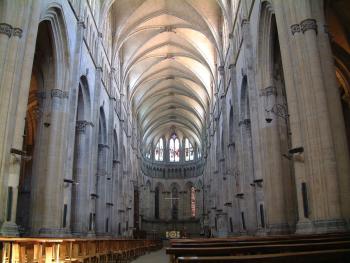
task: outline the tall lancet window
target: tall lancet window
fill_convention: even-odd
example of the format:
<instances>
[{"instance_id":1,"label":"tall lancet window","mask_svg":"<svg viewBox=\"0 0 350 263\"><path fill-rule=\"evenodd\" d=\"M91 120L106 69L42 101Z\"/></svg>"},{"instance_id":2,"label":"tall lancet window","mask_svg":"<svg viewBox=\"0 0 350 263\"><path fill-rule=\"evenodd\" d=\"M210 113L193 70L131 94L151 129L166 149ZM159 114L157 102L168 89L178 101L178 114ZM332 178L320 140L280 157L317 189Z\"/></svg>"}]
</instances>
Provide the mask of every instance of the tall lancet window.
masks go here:
<instances>
[{"instance_id":1,"label":"tall lancet window","mask_svg":"<svg viewBox=\"0 0 350 263\"><path fill-rule=\"evenodd\" d=\"M169 158L170 162L179 162L180 159L179 154L180 156L179 147L180 149L179 139L178 139L176 134L174 133L171 137L169 144Z\"/></svg>"},{"instance_id":2,"label":"tall lancet window","mask_svg":"<svg viewBox=\"0 0 350 263\"><path fill-rule=\"evenodd\" d=\"M196 215L196 192L194 187L192 186L190 189L190 193L191 209L191 217L195 217Z\"/></svg>"},{"instance_id":3,"label":"tall lancet window","mask_svg":"<svg viewBox=\"0 0 350 263\"><path fill-rule=\"evenodd\" d=\"M155 160L158 161L163 161L164 151L163 139L161 138L160 138L156 146L155 151Z\"/></svg>"},{"instance_id":4,"label":"tall lancet window","mask_svg":"<svg viewBox=\"0 0 350 263\"><path fill-rule=\"evenodd\" d=\"M185 161L189 161L194 159L194 150L192 146L192 145L186 137L185 142Z\"/></svg>"}]
</instances>

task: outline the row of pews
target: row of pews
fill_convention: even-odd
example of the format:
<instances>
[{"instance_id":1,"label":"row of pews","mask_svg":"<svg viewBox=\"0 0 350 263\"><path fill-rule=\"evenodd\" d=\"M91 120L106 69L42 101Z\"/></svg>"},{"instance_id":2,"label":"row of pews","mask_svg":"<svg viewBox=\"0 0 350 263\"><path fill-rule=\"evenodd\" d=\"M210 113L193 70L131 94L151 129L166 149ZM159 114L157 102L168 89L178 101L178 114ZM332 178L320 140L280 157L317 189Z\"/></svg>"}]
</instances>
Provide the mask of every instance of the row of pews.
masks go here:
<instances>
[{"instance_id":1,"label":"row of pews","mask_svg":"<svg viewBox=\"0 0 350 263\"><path fill-rule=\"evenodd\" d=\"M215 238L205 239L183 239L171 240L169 248L166 248L166 252L170 257L170 263L197 262L212 262L219 263L223 262L266 263L276 263L274 262L293 263L341 263L350 262L350 233L335 233L331 234L305 235L272 236L260 237Z\"/></svg>"},{"instance_id":2,"label":"row of pews","mask_svg":"<svg viewBox=\"0 0 350 263\"><path fill-rule=\"evenodd\" d=\"M163 245L159 240L117 239L74 239L64 238L60 239L50 238L0 238L0 250L1 248L0 262L5 263L9 262L16 263L25 263L72 262L94 262L98 263L109 262L128 262L146 253L160 249Z\"/></svg>"}]
</instances>

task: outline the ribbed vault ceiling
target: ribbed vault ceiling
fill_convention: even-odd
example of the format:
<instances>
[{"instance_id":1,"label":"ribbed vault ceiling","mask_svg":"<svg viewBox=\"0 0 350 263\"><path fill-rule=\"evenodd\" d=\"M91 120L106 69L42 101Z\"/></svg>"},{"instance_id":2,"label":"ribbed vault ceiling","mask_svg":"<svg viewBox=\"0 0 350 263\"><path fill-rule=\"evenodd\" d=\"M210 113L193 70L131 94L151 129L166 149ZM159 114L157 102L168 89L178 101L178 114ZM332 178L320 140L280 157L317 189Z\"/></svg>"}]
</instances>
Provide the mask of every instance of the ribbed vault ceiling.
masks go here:
<instances>
[{"instance_id":1,"label":"ribbed vault ceiling","mask_svg":"<svg viewBox=\"0 0 350 263\"><path fill-rule=\"evenodd\" d=\"M137 116L142 136L143 144L147 145L173 129L201 145L210 102L213 94L212 88L215 82L216 63L221 60L220 48L221 44L219 36L221 20L221 2L214 0L117 0L113 1L104 1L104 7L110 11L113 23L113 39L114 61L121 60L122 84L131 103L133 112Z\"/></svg>"}]
</instances>

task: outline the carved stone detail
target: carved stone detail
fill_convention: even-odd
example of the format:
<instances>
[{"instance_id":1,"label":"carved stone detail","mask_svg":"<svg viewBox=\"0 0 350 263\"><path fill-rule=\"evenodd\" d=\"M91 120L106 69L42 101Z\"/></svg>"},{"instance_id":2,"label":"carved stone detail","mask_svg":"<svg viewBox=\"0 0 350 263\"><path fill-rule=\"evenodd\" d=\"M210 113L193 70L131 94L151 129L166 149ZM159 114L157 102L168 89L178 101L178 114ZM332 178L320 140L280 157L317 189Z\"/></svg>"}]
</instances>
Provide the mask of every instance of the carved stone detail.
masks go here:
<instances>
[{"instance_id":1,"label":"carved stone detail","mask_svg":"<svg viewBox=\"0 0 350 263\"><path fill-rule=\"evenodd\" d=\"M166 26L163 28L163 32L171 32L175 33L174 29L175 31L175 27L172 25L167 25L169 26Z\"/></svg>"},{"instance_id":2,"label":"carved stone detail","mask_svg":"<svg viewBox=\"0 0 350 263\"><path fill-rule=\"evenodd\" d=\"M300 33L301 30L300 25L301 24L295 24L291 25L291 32L293 36L295 33Z\"/></svg>"},{"instance_id":3,"label":"carved stone detail","mask_svg":"<svg viewBox=\"0 0 350 263\"><path fill-rule=\"evenodd\" d=\"M63 91L59 89L52 89L51 92L51 96L52 98L56 97L61 99L65 98L68 98L68 92Z\"/></svg>"},{"instance_id":4,"label":"carved stone detail","mask_svg":"<svg viewBox=\"0 0 350 263\"><path fill-rule=\"evenodd\" d=\"M245 119L239 122L239 126L243 125L248 126L250 125L251 121L250 119Z\"/></svg>"},{"instance_id":5,"label":"carved stone detail","mask_svg":"<svg viewBox=\"0 0 350 263\"><path fill-rule=\"evenodd\" d=\"M262 90L261 89L260 96L268 96L272 95L277 96L277 91L276 87L272 86L270 86L266 88Z\"/></svg>"},{"instance_id":6,"label":"carved stone detail","mask_svg":"<svg viewBox=\"0 0 350 263\"><path fill-rule=\"evenodd\" d=\"M20 38L22 37L23 30L19 28L14 28L13 31L13 36L16 36Z\"/></svg>"},{"instance_id":7,"label":"carved stone detail","mask_svg":"<svg viewBox=\"0 0 350 263\"><path fill-rule=\"evenodd\" d=\"M306 19L300 22L301 30L304 34L307 30L315 30L316 34L318 33L316 20L314 19L309 19L311 18L307 19Z\"/></svg>"},{"instance_id":8,"label":"carved stone detail","mask_svg":"<svg viewBox=\"0 0 350 263\"><path fill-rule=\"evenodd\" d=\"M242 19L241 24L242 27L249 24L249 20L247 19Z\"/></svg>"},{"instance_id":9,"label":"carved stone detail","mask_svg":"<svg viewBox=\"0 0 350 263\"><path fill-rule=\"evenodd\" d=\"M11 37L13 28L12 27L12 26L6 23L0 23L0 33L7 35L9 37Z\"/></svg>"},{"instance_id":10,"label":"carved stone detail","mask_svg":"<svg viewBox=\"0 0 350 263\"><path fill-rule=\"evenodd\" d=\"M88 125L93 127L93 123L91 122L86 121L84 120L80 120L82 121L77 121L76 124L76 131L80 133L85 133L86 129L86 128Z\"/></svg>"},{"instance_id":11,"label":"carved stone detail","mask_svg":"<svg viewBox=\"0 0 350 263\"><path fill-rule=\"evenodd\" d=\"M80 20L79 22L78 20L78 26L79 26L85 29L86 27L84 20Z\"/></svg>"},{"instance_id":12,"label":"carved stone detail","mask_svg":"<svg viewBox=\"0 0 350 263\"><path fill-rule=\"evenodd\" d=\"M23 30L19 28L13 28L10 24L4 23L0 23L0 33L7 35L10 39L11 36L16 36L20 38L22 37Z\"/></svg>"},{"instance_id":13,"label":"carved stone detail","mask_svg":"<svg viewBox=\"0 0 350 263\"><path fill-rule=\"evenodd\" d=\"M109 149L109 146L106 144L98 144L98 148L101 149L105 148L108 149Z\"/></svg>"},{"instance_id":14,"label":"carved stone detail","mask_svg":"<svg viewBox=\"0 0 350 263\"><path fill-rule=\"evenodd\" d=\"M224 72L224 65L223 67L222 65L218 67L218 70L221 76L224 75L225 70Z\"/></svg>"}]
</instances>

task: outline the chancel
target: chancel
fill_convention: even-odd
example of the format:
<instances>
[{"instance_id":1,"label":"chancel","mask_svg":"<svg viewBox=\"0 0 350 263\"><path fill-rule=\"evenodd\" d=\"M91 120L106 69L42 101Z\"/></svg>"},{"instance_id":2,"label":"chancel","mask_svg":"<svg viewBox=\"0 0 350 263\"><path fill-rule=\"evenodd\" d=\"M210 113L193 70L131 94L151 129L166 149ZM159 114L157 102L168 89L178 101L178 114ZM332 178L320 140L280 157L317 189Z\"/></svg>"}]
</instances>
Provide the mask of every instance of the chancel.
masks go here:
<instances>
[{"instance_id":1,"label":"chancel","mask_svg":"<svg viewBox=\"0 0 350 263\"><path fill-rule=\"evenodd\" d=\"M257 256L261 262L275 262L277 256L284 262L306 259L310 262L349 262L350 243L350 1L344 0L0 0L0 248L1 262L62 262L68 261L95 262L143 262L168 260L162 245L171 247L166 251L173 262L253 262Z\"/></svg>"}]
</instances>

